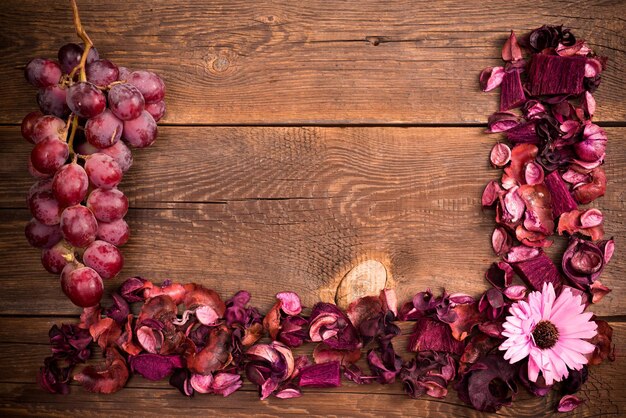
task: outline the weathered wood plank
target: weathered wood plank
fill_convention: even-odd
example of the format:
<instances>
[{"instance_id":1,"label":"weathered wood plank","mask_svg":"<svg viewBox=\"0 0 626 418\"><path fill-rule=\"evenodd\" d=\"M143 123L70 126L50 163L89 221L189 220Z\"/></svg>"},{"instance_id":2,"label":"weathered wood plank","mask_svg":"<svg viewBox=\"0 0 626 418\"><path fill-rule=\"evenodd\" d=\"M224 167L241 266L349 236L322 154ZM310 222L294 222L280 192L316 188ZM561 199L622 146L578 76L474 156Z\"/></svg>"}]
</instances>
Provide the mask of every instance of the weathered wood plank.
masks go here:
<instances>
[{"instance_id":1,"label":"weathered wood plank","mask_svg":"<svg viewBox=\"0 0 626 418\"><path fill-rule=\"evenodd\" d=\"M488 151L496 139L483 134L480 128L201 128L164 127L155 146L136 153L137 160L121 186L130 198L132 209L127 217L134 236L124 250L127 265L120 276L141 275L161 281L167 278L205 283L226 297L242 287L253 292L257 304L269 309L275 292L287 289L298 291L307 305L333 294L344 275L359 262L370 259L384 263L403 300L428 287L476 294L488 288L482 274L494 258L489 244L493 224L493 211L481 211L480 195L486 182L500 173L488 166ZM0 279L5 297L0 312L30 314L71 314L77 312L60 293L57 279L45 272L38 262L39 251L28 247L21 231L30 214L23 208L23 196L32 181L24 168L30 145L10 137L15 128L0 128L0 140L13 146L0 148L0 208L0 266ZM624 206L626 154L620 151L626 139L625 128L609 128L608 191L598 204L606 214L607 235L625 236ZM595 309L599 315L616 315L626 313L625 284L620 278L626 273L626 253L618 251L603 275L603 282L614 289ZM123 279L113 279L106 284L111 290ZM564 240L557 239L556 249L563 249Z\"/></svg>"},{"instance_id":2,"label":"weathered wood plank","mask_svg":"<svg viewBox=\"0 0 626 418\"><path fill-rule=\"evenodd\" d=\"M587 39L598 53L609 57L610 63L597 97L599 105L597 120L626 121L624 36L626 5L623 1L593 1L570 5L546 0L529 3L521 0L494 2L488 6L460 0L440 2L414 1L379 2L375 1L342 2L331 7L324 1L293 2L289 1L153 1L149 7L138 0L95 1L81 0L80 5L85 25L103 56L129 68L147 68L158 72L167 80L169 113L163 122L180 124L425 123L482 123L497 106L497 93L480 94L476 78L485 66L500 65L499 50L510 29L523 32L545 24L565 24ZM15 123L35 107L33 90L22 80L21 67L34 56L54 56L63 42L76 41L67 0L48 1L43 7L38 0L5 0L0 15L4 30L0 42L0 78L6 80L0 93L0 123Z\"/></svg>"},{"instance_id":3,"label":"weathered wood plank","mask_svg":"<svg viewBox=\"0 0 626 418\"><path fill-rule=\"evenodd\" d=\"M200 395L190 400L186 399L165 382L151 382L139 377L133 377L126 388L114 395L102 396L87 393L74 384L70 396L50 396L33 384L34 376L43 358L48 354L47 329L54 320L36 317L32 318L5 318L0 333L0 355L5 365L0 371L0 411L8 415L30 413L40 415L54 415L68 409L77 413L91 404L96 414L127 414L133 411L142 414L189 414L190 410L215 408L215 413L238 416L251 413L288 415L292 413L353 415L366 416L376 413L386 416L413 415L416 408L420 410L420 416L439 416L452 413L456 416L477 416L481 415L461 403L453 389L445 400L427 398L412 400L404 396L400 384L359 386L347 381L341 387L332 389L306 389L303 398L283 402L273 399L261 402L257 398L255 387L248 383L236 394L226 399ZM579 395L587 402L572 416L607 415L621 415L626 407L626 377L626 366L624 354L618 350L616 363L602 365L592 368L589 381ZM502 409L499 414L507 416L538 416L550 412L559 398L551 395L545 399L532 397L522 389L512 407ZM412 323L401 323L403 335L394 340L400 355L407 360L412 355L406 352L406 344ZM611 323L615 330L614 341L618 347L623 346L626 333L626 323ZM310 355L313 345L308 345L297 350L298 354ZM14 343L17 334L20 340L29 343ZM59 323L64 321L60 318L55 321Z\"/></svg>"}]
</instances>

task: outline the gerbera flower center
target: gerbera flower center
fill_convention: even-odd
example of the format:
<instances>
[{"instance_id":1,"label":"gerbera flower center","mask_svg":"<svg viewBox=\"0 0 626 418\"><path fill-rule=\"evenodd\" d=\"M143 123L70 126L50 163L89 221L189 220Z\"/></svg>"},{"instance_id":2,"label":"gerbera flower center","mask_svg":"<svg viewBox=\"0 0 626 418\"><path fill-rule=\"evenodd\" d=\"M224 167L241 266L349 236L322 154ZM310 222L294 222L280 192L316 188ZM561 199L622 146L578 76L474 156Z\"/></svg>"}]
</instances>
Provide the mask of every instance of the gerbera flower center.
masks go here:
<instances>
[{"instance_id":1,"label":"gerbera flower center","mask_svg":"<svg viewBox=\"0 0 626 418\"><path fill-rule=\"evenodd\" d=\"M554 346L558 340L559 334L558 330L554 324L545 320L541 320L535 327L532 333L536 346L542 349L548 349Z\"/></svg>"}]
</instances>

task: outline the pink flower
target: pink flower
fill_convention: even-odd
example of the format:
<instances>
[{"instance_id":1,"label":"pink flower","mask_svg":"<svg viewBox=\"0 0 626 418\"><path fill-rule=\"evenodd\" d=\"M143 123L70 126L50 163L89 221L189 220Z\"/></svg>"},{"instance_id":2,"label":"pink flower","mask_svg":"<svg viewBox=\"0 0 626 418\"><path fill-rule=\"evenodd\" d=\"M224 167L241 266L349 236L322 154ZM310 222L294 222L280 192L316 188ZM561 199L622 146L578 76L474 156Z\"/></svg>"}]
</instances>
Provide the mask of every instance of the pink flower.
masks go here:
<instances>
[{"instance_id":1,"label":"pink flower","mask_svg":"<svg viewBox=\"0 0 626 418\"><path fill-rule=\"evenodd\" d=\"M548 386L567 377L570 369L579 370L588 362L585 355L593 352L595 346L584 340L596 336L597 324L589 319L594 315L590 312L583 312L585 307L580 294L574 294L571 288L565 286L557 299L552 283L544 283L542 292L535 291L529 294L527 301L520 301L512 305L510 309L511 316L507 316L502 335L508 338L500 346L500 350L507 350L503 357L512 364L528 357L528 376L531 381L536 382L540 370Z\"/></svg>"}]
</instances>

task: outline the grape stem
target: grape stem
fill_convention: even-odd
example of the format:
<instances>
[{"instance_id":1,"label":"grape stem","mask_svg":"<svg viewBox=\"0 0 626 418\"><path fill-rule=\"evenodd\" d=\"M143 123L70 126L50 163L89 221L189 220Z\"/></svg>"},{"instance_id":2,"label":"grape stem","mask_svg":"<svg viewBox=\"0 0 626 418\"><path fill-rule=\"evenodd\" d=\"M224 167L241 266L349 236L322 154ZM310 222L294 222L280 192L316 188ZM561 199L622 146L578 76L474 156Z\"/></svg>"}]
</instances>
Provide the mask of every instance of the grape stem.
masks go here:
<instances>
[{"instance_id":1,"label":"grape stem","mask_svg":"<svg viewBox=\"0 0 626 418\"><path fill-rule=\"evenodd\" d=\"M73 19L77 34L80 37L84 44L84 50L79 64L74 68L70 74L70 80L74 80L73 79L77 71L80 71L79 78L80 81L86 81L86 74L85 69L87 57L90 50L93 46L93 43L88 35L85 31L82 25L80 18L77 4L75 0L70 0L72 6L73 12Z\"/></svg>"},{"instance_id":2,"label":"grape stem","mask_svg":"<svg viewBox=\"0 0 626 418\"><path fill-rule=\"evenodd\" d=\"M71 124L71 130L70 135L67 142L70 154L73 155L74 160L76 158L76 154L73 148L73 144L76 132L78 125L78 116L73 114L70 118L72 119Z\"/></svg>"}]
</instances>

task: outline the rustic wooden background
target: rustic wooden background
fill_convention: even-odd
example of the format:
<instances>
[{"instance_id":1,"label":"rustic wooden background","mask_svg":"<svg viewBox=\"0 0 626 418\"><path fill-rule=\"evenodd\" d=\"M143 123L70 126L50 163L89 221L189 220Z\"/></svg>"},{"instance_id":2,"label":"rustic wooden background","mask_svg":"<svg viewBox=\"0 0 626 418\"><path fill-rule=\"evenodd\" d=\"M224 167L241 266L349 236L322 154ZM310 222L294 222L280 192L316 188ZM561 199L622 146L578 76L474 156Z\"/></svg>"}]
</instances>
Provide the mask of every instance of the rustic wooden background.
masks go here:
<instances>
[{"instance_id":1,"label":"rustic wooden background","mask_svg":"<svg viewBox=\"0 0 626 418\"><path fill-rule=\"evenodd\" d=\"M485 183L500 174L488 166L488 153L497 136L483 135L486 117L498 107L498 93L482 94L476 81L481 68L499 63L500 48L510 28L521 33L545 23L567 25L610 60L597 96L597 120L609 133L608 192L597 204L606 214L606 231L617 239L618 251L601 280L615 290L593 309L615 327L618 361L594 368L581 396L587 400L572 416L626 415L626 283L625 215L626 171L625 30L626 2L479 1L284 1L80 0L83 23L103 56L129 68L146 68L160 73L167 83L167 111L155 146L135 153L135 164L121 184L132 205L128 218L134 236L124 250L126 264L121 277L107 283L108 290L117 287L126 276L141 275L157 281L168 278L200 282L218 290L226 297L242 287L253 292L254 303L267 310L278 290L295 289L308 305L321 298L332 299L343 276L359 263L373 259L385 265L388 284L395 285L402 300L427 287L477 294L487 288L482 273L494 258L489 246L494 214L480 210L480 194ZM75 320L78 312L61 293L57 278L42 270L38 251L28 247L22 231L29 217L23 198L32 181L25 168L30 147L20 136L19 124L23 115L36 108L33 89L23 80L22 67L32 56L55 56L59 45L75 40L68 1L4 0L0 12L0 260L0 414L73 415L105 416L157 414L264 415L463 416L481 415L460 402L453 391L448 398L412 400L402 394L400 384L364 386L349 384L333 390L308 390L302 399L258 401L252 385L226 399L206 395L187 400L165 382L153 383L133 377L128 388L112 396L96 396L74 386L70 396L51 396L38 389L33 378L48 350L46 333L51 324ZM521 394L513 407L501 409L500 415L539 416L553 410L557 398L540 399Z\"/></svg>"}]
</instances>

